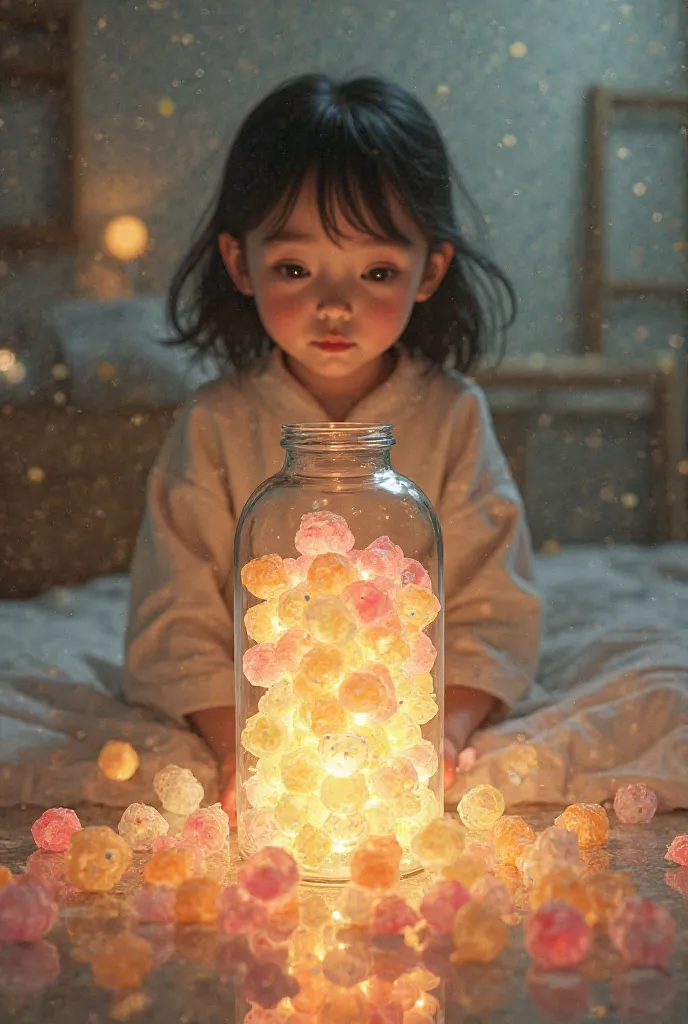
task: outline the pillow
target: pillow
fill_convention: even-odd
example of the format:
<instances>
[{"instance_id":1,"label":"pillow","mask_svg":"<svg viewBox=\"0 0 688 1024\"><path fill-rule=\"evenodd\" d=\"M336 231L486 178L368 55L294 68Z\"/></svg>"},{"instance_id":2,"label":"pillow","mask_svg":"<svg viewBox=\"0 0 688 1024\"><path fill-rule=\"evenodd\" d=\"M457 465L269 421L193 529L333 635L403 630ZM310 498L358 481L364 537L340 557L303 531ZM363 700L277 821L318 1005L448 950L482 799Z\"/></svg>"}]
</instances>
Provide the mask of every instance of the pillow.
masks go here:
<instances>
[{"instance_id":1,"label":"pillow","mask_svg":"<svg viewBox=\"0 0 688 1024\"><path fill-rule=\"evenodd\" d=\"M166 318L164 300L157 296L139 296L114 300L76 300L63 302L52 308L46 316L48 333L54 339L70 374L63 386L71 404L81 409L173 405L181 403L202 384L216 377L218 372L192 360L192 353L163 343L170 333Z\"/></svg>"}]
</instances>

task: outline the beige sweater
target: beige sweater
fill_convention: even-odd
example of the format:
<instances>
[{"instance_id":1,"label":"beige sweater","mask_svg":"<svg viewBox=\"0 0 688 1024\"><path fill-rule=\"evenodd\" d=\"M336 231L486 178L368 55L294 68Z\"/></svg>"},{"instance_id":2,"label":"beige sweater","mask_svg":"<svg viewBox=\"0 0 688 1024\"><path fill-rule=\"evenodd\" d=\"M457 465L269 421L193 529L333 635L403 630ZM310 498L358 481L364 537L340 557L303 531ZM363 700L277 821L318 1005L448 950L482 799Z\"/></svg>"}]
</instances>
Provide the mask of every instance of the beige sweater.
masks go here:
<instances>
[{"instance_id":1,"label":"beige sweater","mask_svg":"<svg viewBox=\"0 0 688 1024\"><path fill-rule=\"evenodd\" d=\"M233 656L233 540L236 520L255 487L282 467L281 425L286 422L326 422L329 418L314 398L289 374L278 349L243 373L231 374L202 388L186 405L162 447L149 479L146 510L131 571L131 601L127 637L125 691L130 701L156 708L180 722L191 712L234 703ZM536 668L540 637L540 603L533 579L531 545L520 498L497 441L484 395L476 384L460 374L441 371L402 354L389 380L358 403L349 416L350 421L394 424L396 444L392 451L393 468L414 481L435 505L443 528L445 552L445 685L468 685L488 692L509 706L527 689Z\"/></svg>"}]
</instances>

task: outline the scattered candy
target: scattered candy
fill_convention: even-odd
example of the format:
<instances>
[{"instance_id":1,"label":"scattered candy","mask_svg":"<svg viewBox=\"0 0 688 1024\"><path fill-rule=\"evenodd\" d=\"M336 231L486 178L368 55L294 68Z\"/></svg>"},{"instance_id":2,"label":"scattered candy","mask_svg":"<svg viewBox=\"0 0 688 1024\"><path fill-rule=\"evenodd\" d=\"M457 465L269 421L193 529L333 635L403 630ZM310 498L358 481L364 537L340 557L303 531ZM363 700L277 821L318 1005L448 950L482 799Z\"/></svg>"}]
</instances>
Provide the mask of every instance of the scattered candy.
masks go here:
<instances>
[{"instance_id":1,"label":"scattered candy","mask_svg":"<svg viewBox=\"0 0 688 1024\"><path fill-rule=\"evenodd\" d=\"M124 932L99 950L91 960L94 982L100 987L110 991L139 988L152 967L150 948L145 940L129 932Z\"/></svg>"},{"instance_id":2,"label":"scattered candy","mask_svg":"<svg viewBox=\"0 0 688 1024\"><path fill-rule=\"evenodd\" d=\"M434 884L422 899L420 907L421 914L433 931L445 935L451 934L456 913L462 906L470 901L471 896L467 888L458 881L444 880Z\"/></svg>"},{"instance_id":3,"label":"scattered candy","mask_svg":"<svg viewBox=\"0 0 688 1024\"><path fill-rule=\"evenodd\" d=\"M29 876L23 876L0 888L0 942L17 943L35 942L43 938L53 928L58 916L58 908L51 894L37 881Z\"/></svg>"},{"instance_id":4,"label":"scattered candy","mask_svg":"<svg viewBox=\"0 0 688 1024\"><path fill-rule=\"evenodd\" d=\"M222 887L218 882L210 878L193 878L183 882L176 890L174 910L176 920L182 923L191 924L212 924L218 919L219 913L218 902Z\"/></svg>"},{"instance_id":5,"label":"scattered candy","mask_svg":"<svg viewBox=\"0 0 688 1024\"><path fill-rule=\"evenodd\" d=\"M565 903L553 901L545 904L533 913L525 923L525 935L526 947L530 955L539 965L555 969L575 966L584 960L591 946L592 933L580 911Z\"/></svg>"},{"instance_id":6,"label":"scattered candy","mask_svg":"<svg viewBox=\"0 0 688 1024\"><path fill-rule=\"evenodd\" d=\"M105 744L98 757L98 766L103 774L109 779L115 781L127 781L133 777L139 766L139 758L135 749L128 742L112 740Z\"/></svg>"},{"instance_id":7,"label":"scattered candy","mask_svg":"<svg viewBox=\"0 0 688 1024\"><path fill-rule=\"evenodd\" d=\"M459 824L455 820L447 818L437 818L424 827L414 838L411 845L413 854L421 865L429 870L439 870L451 864L464 850L465 840Z\"/></svg>"},{"instance_id":8,"label":"scattered candy","mask_svg":"<svg viewBox=\"0 0 688 1024\"><path fill-rule=\"evenodd\" d=\"M206 856L212 856L222 851L229 838L229 818L218 802L208 808L200 809L192 813L186 820L183 826L182 835L186 841L199 847Z\"/></svg>"},{"instance_id":9,"label":"scattered candy","mask_svg":"<svg viewBox=\"0 0 688 1024\"><path fill-rule=\"evenodd\" d=\"M453 926L454 951L451 958L455 964L474 963L488 963L496 959L508 942L508 929L499 913L487 904L471 900L459 909L455 916Z\"/></svg>"},{"instance_id":10,"label":"scattered candy","mask_svg":"<svg viewBox=\"0 0 688 1024\"><path fill-rule=\"evenodd\" d=\"M629 899L621 903L610 920L608 930L611 941L627 962L635 966L650 967L664 967L674 947L676 931L676 925L669 911L645 899Z\"/></svg>"},{"instance_id":11,"label":"scattered candy","mask_svg":"<svg viewBox=\"0 0 688 1024\"><path fill-rule=\"evenodd\" d=\"M172 848L158 850L153 853L143 870L143 880L150 885L167 887L175 889L192 876L194 867L192 853L186 850Z\"/></svg>"},{"instance_id":12,"label":"scattered candy","mask_svg":"<svg viewBox=\"0 0 688 1024\"><path fill-rule=\"evenodd\" d=\"M652 820L657 810L658 802L656 793L643 783L627 785L618 789L615 795L613 807L618 820L626 824L644 824Z\"/></svg>"},{"instance_id":13,"label":"scattered candy","mask_svg":"<svg viewBox=\"0 0 688 1024\"><path fill-rule=\"evenodd\" d=\"M118 825L118 832L134 851L141 851L150 850L156 838L166 835L169 830L169 824L155 808L139 803L133 803L127 807L122 816Z\"/></svg>"},{"instance_id":14,"label":"scattered candy","mask_svg":"<svg viewBox=\"0 0 688 1024\"><path fill-rule=\"evenodd\" d=\"M67 874L71 882L79 889L89 892L107 892L117 884L131 863L132 855L131 847L123 839L107 826L95 826L82 829L72 835L69 848L65 855Z\"/></svg>"},{"instance_id":15,"label":"scattered candy","mask_svg":"<svg viewBox=\"0 0 688 1024\"><path fill-rule=\"evenodd\" d=\"M38 847L49 852L65 852L68 848L72 834L80 830L81 825L75 812L67 808L56 807L46 810L34 823L31 828L32 835Z\"/></svg>"},{"instance_id":16,"label":"scattered candy","mask_svg":"<svg viewBox=\"0 0 688 1024\"><path fill-rule=\"evenodd\" d=\"M371 969L370 957L356 947L351 948L333 948L325 956L321 968L323 976L334 985L344 988L350 988L355 986L366 979Z\"/></svg>"},{"instance_id":17,"label":"scattered candy","mask_svg":"<svg viewBox=\"0 0 688 1024\"><path fill-rule=\"evenodd\" d=\"M400 880L400 869L403 851L395 837L375 836L364 841L356 849L351 858L351 881L362 889L384 891L394 889Z\"/></svg>"},{"instance_id":18,"label":"scattered candy","mask_svg":"<svg viewBox=\"0 0 688 1024\"><path fill-rule=\"evenodd\" d=\"M481 785L468 791L461 799L458 806L458 812L462 822L469 829L475 831L489 830L503 813L505 808L504 796L494 787L489 785Z\"/></svg>"},{"instance_id":19,"label":"scattered candy","mask_svg":"<svg viewBox=\"0 0 688 1024\"><path fill-rule=\"evenodd\" d=\"M255 853L239 867L238 880L248 893L258 899L268 901L283 898L293 890L299 881L298 865L292 856L286 851L278 847L267 846Z\"/></svg>"},{"instance_id":20,"label":"scattered candy","mask_svg":"<svg viewBox=\"0 0 688 1024\"><path fill-rule=\"evenodd\" d=\"M607 841L609 828L607 812L601 805L580 803L571 805L559 816L555 820L555 826L573 832L578 838L579 847L584 848L600 845Z\"/></svg>"},{"instance_id":21,"label":"scattered candy","mask_svg":"<svg viewBox=\"0 0 688 1024\"><path fill-rule=\"evenodd\" d=\"M189 770L173 765L169 765L154 776L153 783L154 789L159 798L164 809L179 815L187 816L197 810L203 798L204 792L203 787Z\"/></svg>"},{"instance_id":22,"label":"scattered candy","mask_svg":"<svg viewBox=\"0 0 688 1024\"><path fill-rule=\"evenodd\" d=\"M169 923L174 920L175 896L175 890L171 887L155 885L143 888L135 898L132 904L132 909L138 920L143 923Z\"/></svg>"},{"instance_id":23,"label":"scattered candy","mask_svg":"<svg viewBox=\"0 0 688 1024\"><path fill-rule=\"evenodd\" d=\"M219 898L218 909L219 913L218 922L220 929L227 934L248 934L263 928L267 920L267 913L264 902L251 895L240 884L233 884L224 889Z\"/></svg>"},{"instance_id":24,"label":"scattered candy","mask_svg":"<svg viewBox=\"0 0 688 1024\"><path fill-rule=\"evenodd\" d=\"M684 867L688 867L688 834L683 834L675 837L669 847L664 859Z\"/></svg>"},{"instance_id":25,"label":"scattered candy","mask_svg":"<svg viewBox=\"0 0 688 1024\"><path fill-rule=\"evenodd\" d=\"M492 828L491 833L492 843L498 860L505 864L516 864L519 857L534 843L535 837L533 829L518 815L505 815L497 819Z\"/></svg>"},{"instance_id":26,"label":"scattered candy","mask_svg":"<svg viewBox=\"0 0 688 1024\"><path fill-rule=\"evenodd\" d=\"M373 909L372 930L374 935L389 935L400 934L407 928L414 927L420 920L419 916L402 897L395 894L391 894L383 897L377 901Z\"/></svg>"}]
</instances>

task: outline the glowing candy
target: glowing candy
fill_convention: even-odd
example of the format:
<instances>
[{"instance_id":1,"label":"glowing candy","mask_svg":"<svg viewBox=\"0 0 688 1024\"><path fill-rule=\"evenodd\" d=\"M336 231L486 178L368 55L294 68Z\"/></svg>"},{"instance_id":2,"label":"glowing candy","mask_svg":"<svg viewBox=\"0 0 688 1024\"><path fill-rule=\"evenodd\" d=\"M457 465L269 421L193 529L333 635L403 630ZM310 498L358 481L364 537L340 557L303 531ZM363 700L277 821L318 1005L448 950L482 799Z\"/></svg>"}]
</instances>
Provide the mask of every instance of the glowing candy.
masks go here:
<instances>
[{"instance_id":1,"label":"glowing candy","mask_svg":"<svg viewBox=\"0 0 688 1024\"><path fill-rule=\"evenodd\" d=\"M346 777L341 777L329 775L324 779L320 792L320 798L325 807L332 812L340 814L347 814L361 811L367 802L369 795L365 777L359 772Z\"/></svg>"},{"instance_id":2,"label":"glowing candy","mask_svg":"<svg viewBox=\"0 0 688 1024\"><path fill-rule=\"evenodd\" d=\"M347 645L353 638L356 632L356 619L343 600L337 597L316 597L307 604L304 615L304 619L307 629L316 641L337 646Z\"/></svg>"},{"instance_id":3,"label":"glowing candy","mask_svg":"<svg viewBox=\"0 0 688 1024\"><path fill-rule=\"evenodd\" d=\"M317 644L303 657L293 684L295 696L300 700L305 700L332 697L336 686L343 674L345 664L343 655L335 646Z\"/></svg>"},{"instance_id":4,"label":"glowing candy","mask_svg":"<svg viewBox=\"0 0 688 1024\"><path fill-rule=\"evenodd\" d=\"M324 977L334 985L344 988L350 988L355 986L366 979L371 967L370 957L356 947L344 948L334 948L327 953L322 964L322 972Z\"/></svg>"},{"instance_id":5,"label":"glowing candy","mask_svg":"<svg viewBox=\"0 0 688 1024\"><path fill-rule=\"evenodd\" d=\"M345 554L354 547L354 538L345 519L337 514L327 511L320 511L306 514L302 517L300 527L295 538L296 549L303 555L314 556L330 552Z\"/></svg>"},{"instance_id":6,"label":"glowing candy","mask_svg":"<svg viewBox=\"0 0 688 1024\"><path fill-rule=\"evenodd\" d=\"M365 766L368 754L366 741L360 735L343 733L345 734L327 734L320 740L318 751L327 771L336 776L346 776L353 775Z\"/></svg>"},{"instance_id":7,"label":"glowing candy","mask_svg":"<svg viewBox=\"0 0 688 1024\"><path fill-rule=\"evenodd\" d=\"M413 763L406 757L392 757L384 764L375 770L372 776L372 789L381 800L395 800L401 798L404 794L414 790L418 782L418 775Z\"/></svg>"},{"instance_id":8,"label":"glowing candy","mask_svg":"<svg viewBox=\"0 0 688 1024\"><path fill-rule=\"evenodd\" d=\"M324 765L317 751L307 748L298 748L283 755L280 761L280 770L284 787L291 792L305 794L313 793L318 788L325 773Z\"/></svg>"},{"instance_id":9,"label":"glowing candy","mask_svg":"<svg viewBox=\"0 0 688 1024\"><path fill-rule=\"evenodd\" d=\"M103 774L108 778L114 781L127 781L134 775L139 766L139 758L134 748L127 742L113 740L105 744L98 757L98 765Z\"/></svg>"},{"instance_id":10,"label":"glowing candy","mask_svg":"<svg viewBox=\"0 0 688 1024\"><path fill-rule=\"evenodd\" d=\"M501 862L507 864L516 864L517 860L534 841L534 830L518 815L506 815L498 818L492 828L491 836L496 855Z\"/></svg>"},{"instance_id":11,"label":"glowing candy","mask_svg":"<svg viewBox=\"0 0 688 1024\"><path fill-rule=\"evenodd\" d=\"M331 552L314 556L307 573L307 581L315 594L332 596L340 594L351 584L356 581L356 572L347 557Z\"/></svg>"},{"instance_id":12,"label":"glowing candy","mask_svg":"<svg viewBox=\"0 0 688 1024\"><path fill-rule=\"evenodd\" d=\"M401 589L395 598L395 606L398 614L404 626L414 631L421 632L437 617L440 609L440 603L431 590L410 584Z\"/></svg>"},{"instance_id":13,"label":"glowing candy","mask_svg":"<svg viewBox=\"0 0 688 1024\"><path fill-rule=\"evenodd\" d=\"M411 558L405 558L401 575L401 582L403 586L411 584L427 589L431 589L431 580L429 575L420 562Z\"/></svg>"},{"instance_id":14,"label":"glowing candy","mask_svg":"<svg viewBox=\"0 0 688 1024\"><path fill-rule=\"evenodd\" d=\"M280 679L282 673L275 656L276 645L271 643L263 643L250 648L244 653L242 664L244 674L253 686L268 687Z\"/></svg>"},{"instance_id":15,"label":"glowing candy","mask_svg":"<svg viewBox=\"0 0 688 1024\"><path fill-rule=\"evenodd\" d=\"M132 855L131 847L111 829L105 826L83 828L72 835L69 848L65 856L68 877L77 888L89 892L107 892L115 886L131 863Z\"/></svg>"},{"instance_id":16,"label":"glowing candy","mask_svg":"<svg viewBox=\"0 0 688 1024\"><path fill-rule=\"evenodd\" d=\"M277 621L277 606L270 603L262 603L249 608L244 617L244 622L248 636L257 643L273 643L279 638L279 627Z\"/></svg>"},{"instance_id":17,"label":"glowing candy","mask_svg":"<svg viewBox=\"0 0 688 1024\"><path fill-rule=\"evenodd\" d=\"M302 704L302 717L307 727L317 738L322 738L329 734L341 734L346 732L350 717L347 712L335 698L320 698Z\"/></svg>"},{"instance_id":18,"label":"glowing candy","mask_svg":"<svg viewBox=\"0 0 688 1024\"><path fill-rule=\"evenodd\" d=\"M577 835L579 847L584 848L600 845L607 841L608 835L608 816L602 805L580 803L570 805L564 812L555 819L555 826L566 829Z\"/></svg>"},{"instance_id":19,"label":"glowing candy","mask_svg":"<svg viewBox=\"0 0 688 1024\"><path fill-rule=\"evenodd\" d=\"M331 839L336 849L340 851L353 848L368 835L369 828L365 816L359 812L348 814L341 814L333 813L329 815L323 826L323 830Z\"/></svg>"},{"instance_id":20,"label":"glowing candy","mask_svg":"<svg viewBox=\"0 0 688 1024\"><path fill-rule=\"evenodd\" d=\"M261 599L268 599L276 596L286 589L289 584L287 573L282 558L275 554L269 554L253 560L241 568L241 582L252 595Z\"/></svg>"},{"instance_id":21,"label":"glowing candy","mask_svg":"<svg viewBox=\"0 0 688 1024\"><path fill-rule=\"evenodd\" d=\"M461 799L458 806L459 817L467 829L474 831L489 830L503 813L505 808L505 801L499 790L489 785L481 785L468 791Z\"/></svg>"},{"instance_id":22,"label":"glowing candy","mask_svg":"<svg viewBox=\"0 0 688 1024\"><path fill-rule=\"evenodd\" d=\"M154 789L159 798L164 809L176 814L187 816L199 807L204 795L203 787L190 770L173 765L169 765L154 775L153 783Z\"/></svg>"},{"instance_id":23,"label":"glowing candy","mask_svg":"<svg viewBox=\"0 0 688 1024\"><path fill-rule=\"evenodd\" d=\"M393 610L393 605L389 596L371 581L362 580L350 584L344 592L344 597L355 613L360 622L366 625L382 620L391 614Z\"/></svg>"},{"instance_id":24,"label":"glowing candy","mask_svg":"<svg viewBox=\"0 0 688 1024\"><path fill-rule=\"evenodd\" d=\"M285 729L277 722L265 715L258 713L247 720L245 727L241 735L242 746L248 751L258 757L269 757L277 754L284 749L287 743L287 734Z\"/></svg>"},{"instance_id":25,"label":"glowing candy","mask_svg":"<svg viewBox=\"0 0 688 1024\"><path fill-rule=\"evenodd\" d=\"M613 807L618 820L626 824L645 824L653 818L658 806L657 794L643 783L627 785L618 789L615 795Z\"/></svg>"},{"instance_id":26,"label":"glowing candy","mask_svg":"<svg viewBox=\"0 0 688 1024\"><path fill-rule=\"evenodd\" d=\"M351 878L353 883L364 889L384 891L392 889L398 884L400 877L400 869L403 851L396 839L390 836L376 836L369 839L359 845L352 855L351 864Z\"/></svg>"},{"instance_id":27,"label":"glowing candy","mask_svg":"<svg viewBox=\"0 0 688 1024\"><path fill-rule=\"evenodd\" d=\"M407 661L411 653L409 644L399 631L390 627L379 624L374 624L361 628L358 635L358 642L366 655L370 660L379 662L390 667L400 667Z\"/></svg>"},{"instance_id":28,"label":"glowing candy","mask_svg":"<svg viewBox=\"0 0 688 1024\"><path fill-rule=\"evenodd\" d=\"M404 666L406 672L412 675L416 675L430 672L435 662L437 656L437 652L431 640L425 633L421 633L410 643L410 654Z\"/></svg>"},{"instance_id":29,"label":"glowing candy","mask_svg":"<svg viewBox=\"0 0 688 1024\"><path fill-rule=\"evenodd\" d=\"M68 849L71 835L82 828L77 815L72 809L56 807L47 810L35 821L31 828L33 838L39 848L51 852L63 852Z\"/></svg>"},{"instance_id":30,"label":"glowing candy","mask_svg":"<svg viewBox=\"0 0 688 1024\"><path fill-rule=\"evenodd\" d=\"M344 679L339 688L338 695L341 705L352 714L367 715L372 723L380 723L392 717L397 707L393 683L390 675L383 664L366 666L360 671L351 673Z\"/></svg>"},{"instance_id":31,"label":"glowing candy","mask_svg":"<svg viewBox=\"0 0 688 1024\"><path fill-rule=\"evenodd\" d=\"M332 852L334 844L331 836L319 828L306 823L300 830L296 838L294 846L299 862L309 869L316 869L329 857Z\"/></svg>"}]
</instances>

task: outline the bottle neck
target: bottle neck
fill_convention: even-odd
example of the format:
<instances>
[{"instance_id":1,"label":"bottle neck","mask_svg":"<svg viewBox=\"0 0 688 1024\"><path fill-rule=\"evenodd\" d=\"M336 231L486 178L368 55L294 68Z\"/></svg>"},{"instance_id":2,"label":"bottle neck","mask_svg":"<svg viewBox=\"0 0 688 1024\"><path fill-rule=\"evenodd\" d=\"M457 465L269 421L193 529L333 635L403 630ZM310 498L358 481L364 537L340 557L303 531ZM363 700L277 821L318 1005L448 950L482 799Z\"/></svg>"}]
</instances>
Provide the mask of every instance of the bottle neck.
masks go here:
<instances>
[{"instance_id":1,"label":"bottle neck","mask_svg":"<svg viewBox=\"0 0 688 1024\"><path fill-rule=\"evenodd\" d=\"M336 477L352 478L369 477L383 471L391 471L390 450L394 442L392 425L334 423L324 424L292 424L283 426L281 444L285 451L283 473L293 476L314 477Z\"/></svg>"}]
</instances>

